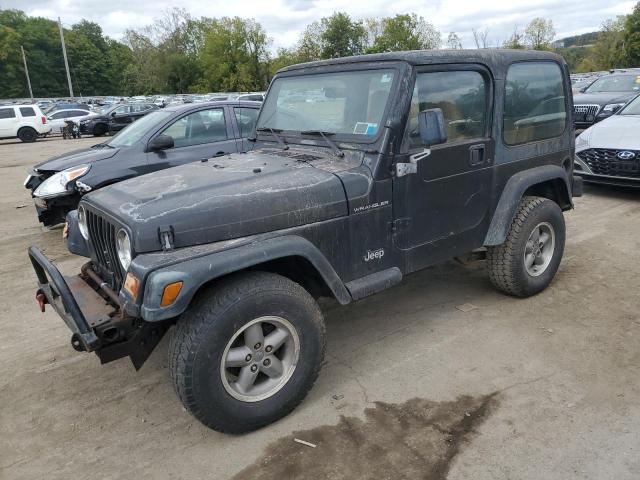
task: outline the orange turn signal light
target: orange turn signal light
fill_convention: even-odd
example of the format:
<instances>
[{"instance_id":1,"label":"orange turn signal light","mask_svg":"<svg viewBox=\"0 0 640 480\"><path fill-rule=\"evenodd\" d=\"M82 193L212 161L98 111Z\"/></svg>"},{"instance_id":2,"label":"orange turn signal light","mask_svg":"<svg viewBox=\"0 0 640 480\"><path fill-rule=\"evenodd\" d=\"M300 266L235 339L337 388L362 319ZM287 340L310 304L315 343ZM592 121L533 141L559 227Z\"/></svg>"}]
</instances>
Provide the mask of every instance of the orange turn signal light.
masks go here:
<instances>
[{"instance_id":1,"label":"orange turn signal light","mask_svg":"<svg viewBox=\"0 0 640 480\"><path fill-rule=\"evenodd\" d=\"M129 272L126 276L124 285L124 289L134 300L137 299L137 294L138 296L140 286L140 282L133 274Z\"/></svg>"},{"instance_id":2,"label":"orange turn signal light","mask_svg":"<svg viewBox=\"0 0 640 480\"><path fill-rule=\"evenodd\" d=\"M175 301L181 291L183 284L182 280L177 282L173 282L165 286L162 296L161 301L161 306L164 307L172 305Z\"/></svg>"}]
</instances>

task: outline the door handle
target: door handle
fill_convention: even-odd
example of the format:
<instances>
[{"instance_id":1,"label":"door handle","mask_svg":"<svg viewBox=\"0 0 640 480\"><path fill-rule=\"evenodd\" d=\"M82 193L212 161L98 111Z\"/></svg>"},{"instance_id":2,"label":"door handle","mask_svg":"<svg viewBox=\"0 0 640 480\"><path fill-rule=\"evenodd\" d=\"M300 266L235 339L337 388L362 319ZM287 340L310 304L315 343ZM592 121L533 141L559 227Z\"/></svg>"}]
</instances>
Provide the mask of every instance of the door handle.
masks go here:
<instances>
[{"instance_id":1,"label":"door handle","mask_svg":"<svg viewBox=\"0 0 640 480\"><path fill-rule=\"evenodd\" d=\"M479 166L485 163L485 148L484 144L475 145L471 146L469 150L470 154L469 161L469 166L474 167Z\"/></svg>"}]
</instances>

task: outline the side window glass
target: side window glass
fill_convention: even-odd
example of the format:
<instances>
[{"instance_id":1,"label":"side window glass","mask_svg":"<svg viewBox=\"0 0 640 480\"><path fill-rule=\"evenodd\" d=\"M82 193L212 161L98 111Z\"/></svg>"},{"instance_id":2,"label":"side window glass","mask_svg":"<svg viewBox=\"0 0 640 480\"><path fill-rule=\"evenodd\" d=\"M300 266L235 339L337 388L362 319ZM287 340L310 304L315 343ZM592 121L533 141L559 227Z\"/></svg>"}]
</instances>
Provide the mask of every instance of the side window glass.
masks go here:
<instances>
[{"instance_id":1,"label":"side window glass","mask_svg":"<svg viewBox=\"0 0 640 480\"><path fill-rule=\"evenodd\" d=\"M21 107L20 110L21 116L24 117L31 117L36 115L34 109L30 107Z\"/></svg>"},{"instance_id":2,"label":"side window glass","mask_svg":"<svg viewBox=\"0 0 640 480\"><path fill-rule=\"evenodd\" d=\"M418 112L434 108L440 108L443 113L447 134L447 142L452 142L480 137L484 137L486 133L487 111L487 87L484 77L478 71L451 71L447 72L434 72L418 73L411 103L407 132L410 149L422 147L418 124Z\"/></svg>"},{"instance_id":3,"label":"side window glass","mask_svg":"<svg viewBox=\"0 0 640 480\"><path fill-rule=\"evenodd\" d=\"M509 145L515 145L552 138L560 135L564 132L567 120L564 89L561 70L557 63L547 62L529 62L512 64L507 71L503 129L504 142Z\"/></svg>"},{"instance_id":4,"label":"side window glass","mask_svg":"<svg viewBox=\"0 0 640 480\"><path fill-rule=\"evenodd\" d=\"M249 136L253 130L258 116L259 110L257 109L237 107L234 110L234 111L241 137L245 138Z\"/></svg>"},{"instance_id":5,"label":"side window glass","mask_svg":"<svg viewBox=\"0 0 640 480\"><path fill-rule=\"evenodd\" d=\"M15 118L15 113L13 108L1 108L0 111L0 119Z\"/></svg>"},{"instance_id":6,"label":"side window glass","mask_svg":"<svg viewBox=\"0 0 640 480\"><path fill-rule=\"evenodd\" d=\"M52 117L54 120L59 119L66 118L66 116L67 112L63 111L59 111L61 112L54 113Z\"/></svg>"},{"instance_id":7,"label":"side window glass","mask_svg":"<svg viewBox=\"0 0 640 480\"><path fill-rule=\"evenodd\" d=\"M217 108L208 110L198 111L181 118L165 129L162 134L173 136L175 147L181 147L221 141L227 139L226 123L223 109Z\"/></svg>"}]
</instances>

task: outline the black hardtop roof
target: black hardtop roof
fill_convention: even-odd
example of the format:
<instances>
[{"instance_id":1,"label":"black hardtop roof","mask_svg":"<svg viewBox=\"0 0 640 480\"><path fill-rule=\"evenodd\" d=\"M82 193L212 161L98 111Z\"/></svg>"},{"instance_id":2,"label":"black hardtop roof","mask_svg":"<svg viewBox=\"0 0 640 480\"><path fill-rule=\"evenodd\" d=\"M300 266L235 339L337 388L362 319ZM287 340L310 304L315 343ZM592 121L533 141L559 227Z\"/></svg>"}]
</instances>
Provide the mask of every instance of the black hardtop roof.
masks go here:
<instances>
[{"instance_id":1,"label":"black hardtop roof","mask_svg":"<svg viewBox=\"0 0 640 480\"><path fill-rule=\"evenodd\" d=\"M288 66L281 69L280 72L291 71L315 67L369 62L373 63L380 62L405 62L416 65L421 64L466 63L479 63L484 64L491 68L495 68L518 61L552 60L564 64L564 60L560 55L549 52L530 50L498 49L469 49L467 50L426 50L406 51L361 55L323 60Z\"/></svg>"}]
</instances>

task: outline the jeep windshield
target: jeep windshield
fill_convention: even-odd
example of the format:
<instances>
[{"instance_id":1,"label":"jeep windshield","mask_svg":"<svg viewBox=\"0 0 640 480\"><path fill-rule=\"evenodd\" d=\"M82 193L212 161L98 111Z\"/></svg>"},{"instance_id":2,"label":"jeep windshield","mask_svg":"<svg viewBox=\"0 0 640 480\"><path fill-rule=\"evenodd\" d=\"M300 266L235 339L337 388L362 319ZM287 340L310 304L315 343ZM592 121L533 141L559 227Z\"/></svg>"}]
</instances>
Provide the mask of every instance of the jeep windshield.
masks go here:
<instances>
[{"instance_id":1,"label":"jeep windshield","mask_svg":"<svg viewBox=\"0 0 640 480\"><path fill-rule=\"evenodd\" d=\"M274 80L261 111L256 128L296 134L315 131L338 136L350 136L349 140L366 142L376 136L381 127L396 71L390 69L369 70L323 73L294 76L283 76Z\"/></svg>"},{"instance_id":2,"label":"jeep windshield","mask_svg":"<svg viewBox=\"0 0 640 480\"><path fill-rule=\"evenodd\" d=\"M637 75L615 75L602 77L590 85L585 91L585 93L625 92L629 92L640 91L640 75Z\"/></svg>"}]
</instances>

